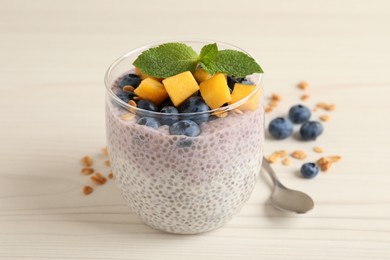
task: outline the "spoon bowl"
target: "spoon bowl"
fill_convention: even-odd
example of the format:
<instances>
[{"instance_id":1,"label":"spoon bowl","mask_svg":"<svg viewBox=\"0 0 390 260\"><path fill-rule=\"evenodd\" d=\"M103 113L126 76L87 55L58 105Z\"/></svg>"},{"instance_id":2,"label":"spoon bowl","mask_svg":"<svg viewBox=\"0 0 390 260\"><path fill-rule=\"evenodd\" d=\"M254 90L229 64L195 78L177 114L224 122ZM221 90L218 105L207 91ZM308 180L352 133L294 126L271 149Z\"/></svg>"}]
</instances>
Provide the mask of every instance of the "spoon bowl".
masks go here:
<instances>
[{"instance_id":1,"label":"spoon bowl","mask_svg":"<svg viewBox=\"0 0 390 260\"><path fill-rule=\"evenodd\" d=\"M314 203L311 197L304 193L299 191L290 189L286 187L280 182L272 168L269 164L267 160L263 158L262 168L269 174L273 182L274 186L271 196L270 200L272 205L276 208L282 210L294 212L302 214L314 208Z\"/></svg>"}]
</instances>

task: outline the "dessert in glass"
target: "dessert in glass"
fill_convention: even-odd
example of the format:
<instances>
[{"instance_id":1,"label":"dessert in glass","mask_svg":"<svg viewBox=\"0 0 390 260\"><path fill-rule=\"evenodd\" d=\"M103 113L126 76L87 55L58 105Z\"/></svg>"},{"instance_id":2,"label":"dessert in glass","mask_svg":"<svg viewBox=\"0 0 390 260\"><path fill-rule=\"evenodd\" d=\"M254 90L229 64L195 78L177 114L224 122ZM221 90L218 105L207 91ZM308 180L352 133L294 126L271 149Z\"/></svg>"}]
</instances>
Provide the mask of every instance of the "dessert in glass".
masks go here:
<instances>
[{"instance_id":1,"label":"dessert in glass","mask_svg":"<svg viewBox=\"0 0 390 260\"><path fill-rule=\"evenodd\" d=\"M261 82L262 73L253 73L241 78L223 73L210 74L198 63L193 71L184 71L165 78L160 78L148 75L132 65L140 54L163 43L157 43L132 50L115 61L109 68L105 76L106 92L106 122L108 147L111 164L116 181L123 196L131 210L136 214L149 226L167 232L181 234L193 234L205 232L221 227L239 211L251 195L262 163L264 140L264 112ZM215 41L180 41L200 53L202 47ZM218 48L245 52L237 47L216 41Z\"/></svg>"}]
</instances>

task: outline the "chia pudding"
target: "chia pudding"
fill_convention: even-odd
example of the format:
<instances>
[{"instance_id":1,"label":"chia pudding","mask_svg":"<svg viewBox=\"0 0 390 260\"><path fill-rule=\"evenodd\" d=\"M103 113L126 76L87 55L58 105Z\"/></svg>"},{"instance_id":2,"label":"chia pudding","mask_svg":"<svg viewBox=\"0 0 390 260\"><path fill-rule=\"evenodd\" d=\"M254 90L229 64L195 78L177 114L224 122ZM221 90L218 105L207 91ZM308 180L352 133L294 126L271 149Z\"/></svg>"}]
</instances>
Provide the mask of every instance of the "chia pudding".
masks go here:
<instances>
[{"instance_id":1,"label":"chia pudding","mask_svg":"<svg viewBox=\"0 0 390 260\"><path fill-rule=\"evenodd\" d=\"M155 128L140 124L138 120L143 113L157 120L161 120L162 114L148 111L129 106L115 97L119 82L125 70L122 63L129 64L128 60L138 54L132 53L115 62L107 76L106 121L108 146L112 168L122 195L132 211L138 215L146 224L157 229L172 233L183 234L193 234L209 231L222 226L238 212L250 196L255 186L256 177L260 170L263 155L264 135L264 112L259 82L262 75L255 75L251 79L257 86L251 95L258 99L259 104L255 109L242 112L239 108L250 99L244 99L241 103L223 107L217 111L227 113L222 117L213 110L208 111L209 121L199 123L200 134L196 136L176 135L170 134L170 126L164 125ZM197 113L185 115L189 120L196 117ZM112 70L118 68L117 72Z\"/></svg>"}]
</instances>

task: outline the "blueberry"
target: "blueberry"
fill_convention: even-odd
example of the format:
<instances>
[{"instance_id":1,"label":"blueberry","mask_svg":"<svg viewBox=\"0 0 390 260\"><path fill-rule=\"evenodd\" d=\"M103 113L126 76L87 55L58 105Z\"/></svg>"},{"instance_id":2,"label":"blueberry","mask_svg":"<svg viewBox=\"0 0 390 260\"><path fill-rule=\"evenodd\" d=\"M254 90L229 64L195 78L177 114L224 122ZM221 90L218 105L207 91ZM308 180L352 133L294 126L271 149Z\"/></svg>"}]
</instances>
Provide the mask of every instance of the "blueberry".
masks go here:
<instances>
[{"instance_id":1,"label":"blueberry","mask_svg":"<svg viewBox=\"0 0 390 260\"><path fill-rule=\"evenodd\" d=\"M118 89L115 93L116 96L120 99L126 103L127 103L131 100L137 95L132 92L125 92L121 90Z\"/></svg>"},{"instance_id":2,"label":"blueberry","mask_svg":"<svg viewBox=\"0 0 390 260\"><path fill-rule=\"evenodd\" d=\"M284 139L292 135L293 131L293 125L290 120L280 117L274 119L270 122L268 130L273 137L277 139Z\"/></svg>"},{"instance_id":3,"label":"blueberry","mask_svg":"<svg viewBox=\"0 0 390 260\"><path fill-rule=\"evenodd\" d=\"M235 83L241 83L246 79L244 78L238 78L234 76L228 75L227 78L227 83L230 89L233 90L234 88Z\"/></svg>"},{"instance_id":4,"label":"blueberry","mask_svg":"<svg viewBox=\"0 0 390 260\"><path fill-rule=\"evenodd\" d=\"M129 95L130 94L125 92L119 91L116 93L115 93L117 97L123 101L123 102L128 103L130 99Z\"/></svg>"},{"instance_id":5,"label":"blueberry","mask_svg":"<svg viewBox=\"0 0 390 260\"><path fill-rule=\"evenodd\" d=\"M134 97L138 96L133 92L128 92L128 97L132 100L134 100Z\"/></svg>"},{"instance_id":6,"label":"blueberry","mask_svg":"<svg viewBox=\"0 0 390 260\"><path fill-rule=\"evenodd\" d=\"M142 80L140 76L136 74L128 74L124 76L123 77L121 81L120 80L119 87L122 88L124 86L129 85L134 86L132 87L137 88L141 82L141 80Z\"/></svg>"},{"instance_id":7,"label":"blueberry","mask_svg":"<svg viewBox=\"0 0 390 260\"><path fill-rule=\"evenodd\" d=\"M310 109L303 105L296 105L292 107L291 107L289 111L289 118L293 123L298 124L303 123L309 120L311 116L311 112Z\"/></svg>"},{"instance_id":8,"label":"blueberry","mask_svg":"<svg viewBox=\"0 0 390 260\"><path fill-rule=\"evenodd\" d=\"M162 108L160 112L168 114L167 116L163 115L160 120L163 125L171 125L179 120L179 116L177 115L169 115L172 114L178 114L178 109L173 106L166 106Z\"/></svg>"},{"instance_id":9,"label":"blueberry","mask_svg":"<svg viewBox=\"0 0 390 260\"><path fill-rule=\"evenodd\" d=\"M302 125L299 132L303 140L315 140L318 136L322 134L323 130L323 127L321 123L317 121L309 121L302 124Z\"/></svg>"},{"instance_id":10,"label":"blueberry","mask_svg":"<svg viewBox=\"0 0 390 260\"><path fill-rule=\"evenodd\" d=\"M169 97L166 101L165 100L161 106L162 107L170 106L174 106L174 105L170 98Z\"/></svg>"},{"instance_id":11,"label":"blueberry","mask_svg":"<svg viewBox=\"0 0 390 260\"><path fill-rule=\"evenodd\" d=\"M186 100L180 105L179 110L180 113L189 113L202 112L206 112L210 110L210 109L205 102L200 96L192 96ZM198 124L208 121L209 115L209 113L205 113L200 115L194 116L183 116L182 118L186 119L190 119Z\"/></svg>"},{"instance_id":12,"label":"blueberry","mask_svg":"<svg viewBox=\"0 0 390 260\"><path fill-rule=\"evenodd\" d=\"M142 117L138 119L137 124L142 125L143 125L157 129L160 125L160 122L154 118L150 117Z\"/></svg>"},{"instance_id":13,"label":"blueberry","mask_svg":"<svg viewBox=\"0 0 390 260\"><path fill-rule=\"evenodd\" d=\"M318 166L314 163L304 163L301 167L300 171L302 176L305 178L312 178L316 177L319 171Z\"/></svg>"},{"instance_id":14,"label":"blueberry","mask_svg":"<svg viewBox=\"0 0 390 260\"><path fill-rule=\"evenodd\" d=\"M181 120L175 123L170 126L169 131L171 135L184 135L192 137L198 136L199 135L201 131L199 126L194 121L188 120Z\"/></svg>"},{"instance_id":15,"label":"blueberry","mask_svg":"<svg viewBox=\"0 0 390 260\"><path fill-rule=\"evenodd\" d=\"M139 100L137 104L137 107L144 110L153 111L155 112L159 110L158 109L157 104L156 106L153 102L146 100L142 100L144 99L140 100Z\"/></svg>"},{"instance_id":16,"label":"blueberry","mask_svg":"<svg viewBox=\"0 0 390 260\"><path fill-rule=\"evenodd\" d=\"M253 85L255 84L251 81L247 79L244 79L241 83L241 84L248 85Z\"/></svg>"}]
</instances>

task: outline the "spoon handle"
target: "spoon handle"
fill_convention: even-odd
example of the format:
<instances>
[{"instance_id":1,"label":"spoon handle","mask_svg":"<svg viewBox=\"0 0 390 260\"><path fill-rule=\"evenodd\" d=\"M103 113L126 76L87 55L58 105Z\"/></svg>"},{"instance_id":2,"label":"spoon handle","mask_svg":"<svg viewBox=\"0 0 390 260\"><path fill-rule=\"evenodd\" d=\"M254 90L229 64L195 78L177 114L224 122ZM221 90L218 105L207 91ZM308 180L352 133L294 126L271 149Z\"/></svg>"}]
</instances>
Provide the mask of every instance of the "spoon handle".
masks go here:
<instances>
[{"instance_id":1,"label":"spoon handle","mask_svg":"<svg viewBox=\"0 0 390 260\"><path fill-rule=\"evenodd\" d=\"M265 157L263 157L262 166L262 167L270 176L275 185L282 187L284 187L279 180L276 175L274 171L268 162Z\"/></svg>"}]
</instances>

